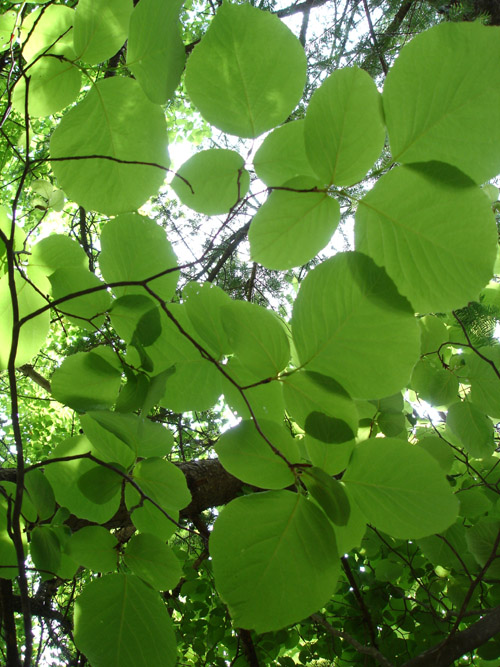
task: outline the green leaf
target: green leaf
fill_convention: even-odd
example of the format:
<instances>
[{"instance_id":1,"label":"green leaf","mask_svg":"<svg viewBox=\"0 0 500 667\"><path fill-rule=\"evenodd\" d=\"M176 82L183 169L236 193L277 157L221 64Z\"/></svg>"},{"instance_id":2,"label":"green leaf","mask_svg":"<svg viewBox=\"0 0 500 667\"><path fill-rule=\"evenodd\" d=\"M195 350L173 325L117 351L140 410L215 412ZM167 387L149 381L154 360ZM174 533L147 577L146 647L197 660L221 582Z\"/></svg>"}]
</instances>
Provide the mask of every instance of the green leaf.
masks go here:
<instances>
[{"instance_id":1,"label":"green leaf","mask_svg":"<svg viewBox=\"0 0 500 667\"><path fill-rule=\"evenodd\" d=\"M462 443L466 452L471 456L475 458L489 458L493 453L495 448L494 437L494 431L492 421L477 407L468 401L459 401L450 406L447 413L446 424Z\"/></svg>"},{"instance_id":2,"label":"green leaf","mask_svg":"<svg viewBox=\"0 0 500 667\"><path fill-rule=\"evenodd\" d=\"M30 278L43 292L51 293L51 285L48 277L59 269L88 269L88 258L78 242L71 238L62 234L53 234L36 243L32 248L27 271Z\"/></svg>"},{"instance_id":3,"label":"green leaf","mask_svg":"<svg viewBox=\"0 0 500 667\"><path fill-rule=\"evenodd\" d=\"M299 459L299 453L296 444L285 427L272 421L260 420L258 426L269 442L265 440L257 429L256 422L245 420L235 427L223 433L215 447L221 463L227 471L244 482L261 488L280 489L294 484L295 478L286 461L273 451L269 443L279 450L290 463L296 463Z\"/></svg>"},{"instance_id":4,"label":"green leaf","mask_svg":"<svg viewBox=\"0 0 500 667\"><path fill-rule=\"evenodd\" d=\"M121 373L104 357L98 348L90 352L80 352L66 358L52 376L51 385L52 394L55 399L79 411L105 409L111 406L116 400L121 380Z\"/></svg>"},{"instance_id":5,"label":"green leaf","mask_svg":"<svg viewBox=\"0 0 500 667\"><path fill-rule=\"evenodd\" d=\"M345 554L354 549L359 549L367 529L367 525L366 518L349 494L348 487L344 485L344 490L349 501L350 510L348 520L345 526L335 525L335 532L338 548L339 555Z\"/></svg>"},{"instance_id":6,"label":"green leaf","mask_svg":"<svg viewBox=\"0 0 500 667\"><path fill-rule=\"evenodd\" d=\"M155 589L163 591L171 590L177 585L182 575L182 571L180 563L170 548L156 535L144 533L132 537L128 544L124 560L133 573L141 578Z\"/></svg>"},{"instance_id":7,"label":"green leaf","mask_svg":"<svg viewBox=\"0 0 500 667\"><path fill-rule=\"evenodd\" d=\"M120 216L106 223L101 234L101 243L102 251L98 261L104 278L108 283L123 281L143 281L156 275L165 272L163 276L147 282L148 287L163 300L169 301L174 294L179 274L177 268L177 259L164 229L151 219L133 213ZM144 289L137 285L113 287L113 291L117 297L134 294L145 295Z\"/></svg>"},{"instance_id":8,"label":"green leaf","mask_svg":"<svg viewBox=\"0 0 500 667\"><path fill-rule=\"evenodd\" d=\"M191 501L191 494L187 486L186 480L181 470L171 462L158 458L149 458L139 462L136 466L133 473L134 480L145 494L157 503L170 514L170 510L180 510L187 506Z\"/></svg>"},{"instance_id":9,"label":"green leaf","mask_svg":"<svg viewBox=\"0 0 500 667\"><path fill-rule=\"evenodd\" d=\"M30 361L40 349L44 343L49 329L49 310L46 311L27 321L20 330L15 360L16 368ZM13 328L13 311L8 276L6 275L0 278L0 370L5 370L8 364L11 348ZM25 280L16 271L15 282L19 313L19 318L26 317L47 305L47 302L40 293L33 288L30 283Z\"/></svg>"},{"instance_id":10,"label":"green leaf","mask_svg":"<svg viewBox=\"0 0 500 667\"><path fill-rule=\"evenodd\" d=\"M269 269L284 270L307 263L322 249L328 244L340 220L340 207L337 201L324 192L296 192L285 190L279 190L271 193L267 200L259 209L253 219L248 234L252 259ZM307 189L318 186L318 182L301 177L285 183L286 188Z\"/></svg>"},{"instance_id":11,"label":"green leaf","mask_svg":"<svg viewBox=\"0 0 500 667\"><path fill-rule=\"evenodd\" d=\"M179 520L179 514L177 511L171 510L167 513L172 517L173 521L168 518L155 506L148 500L141 501L141 495L132 487L128 484L125 491L125 498L127 507L131 513L131 518L134 525L141 533L150 533L165 541L166 541L177 531L177 525L173 522Z\"/></svg>"},{"instance_id":12,"label":"green leaf","mask_svg":"<svg viewBox=\"0 0 500 667\"><path fill-rule=\"evenodd\" d=\"M61 562L61 549L59 540L53 529L49 526L41 525L43 526L37 526L31 531L30 544L30 549L31 557L35 566L40 572L43 579L52 578L57 571Z\"/></svg>"},{"instance_id":13,"label":"green leaf","mask_svg":"<svg viewBox=\"0 0 500 667\"><path fill-rule=\"evenodd\" d=\"M335 70L312 95L305 117L305 146L308 159L316 174L324 183L345 186L352 185L361 180L380 155L385 141L385 130L382 111L381 99L374 82L366 72L356 67Z\"/></svg>"},{"instance_id":14,"label":"green leaf","mask_svg":"<svg viewBox=\"0 0 500 667\"><path fill-rule=\"evenodd\" d=\"M443 531L456 520L458 509L458 502L437 462L425 451L399 439L385 438L376 438L362 443L355 449L351 461L343 478L349 493L365 515L369 523L392 536L401 539L416 539Z\"/></svg>"},{"instance_id":15,"label":"green leaf","mask_svg":"<svg viewBox=\"0 0 500 667\"><path fill-rule=\"evenodd\" d=\"M185 62L185 48L181 38L179 27L179 11L183 3L179 0L167 2L160 0L142 0L135 7L130 20L130 31L127 50L127 65L150 100L157 104L165 104L173 94L179 83Z\"/></svg>"},{"instance_id":16,"label":"green leaf","mask_svg":"<svg viewBox=\"0 0 500 667\"><path fill-rule=\"evenodd\" d=\"M328 517L333 523L340 526L346 526L350 515L350 505L349 500L342 484L337 480L329 476L322 468L314 467L304 468L302 477L307 489L311 495L317 502Z\"/></svg>"},{"instance_id":17,"label":"green leaf","mask_svg":"<svg viewBox=\"0 0 500 667\"><path fill-rule=\"evenodd\" d=\"M401 293L409 299L416 311L423 313L431 311L447 311L466 305L468 301L477 299L478 293L492 277L497 247L497 234L491 207L483 192L467 177L454 168L443 164L432 163L392 169L380 179L376 185L361 201L356 214L355 240L357 249L371 256L379 265L383 265Z\"/></svg>"},{"instance_id":18,"label":"green leaf","mask_svg":"<svg viewBox=\"0 0 500 667\"><path fill-rule=\"evenodd\" d=\"M33 117L39 117L51 115L63 109L74 101L78 95L81 85L81 72L69 62L50 57L42 57L26 70L29 77L28 102L28 113ZM24 117L26 105L26 79L22 76L18 81L13 91L12 102L14 109Z\"/></svg>"},{"instance_id":19,"label":"green leaf","mask_svg":"<svg viewBox=\"0 0 500 667\"><path fill-rule=\"evenodd\" d=\"M222 307L231 304L230 298L220 287L207 282L202 284L190 281L183 289L183 298L189 319L195 331L203 341L204 345L209 345L208 349L213 352L213 356L218 359L225 354L231 353L232 349L222 323Z\"/></svg>"},{"instance_id":20,"label":"green leaf","mask_svg":"<svg viewBox=\"0 0 500 667\"><path fill-rule=\"evenodd\" d=\"M478 183L482 183L500 172L500 156L495 147L500 141L500 42L498 28L486 27L477 22L473 23L444 22L417 36L404 47L387 77L384 88L383 102L391 149L395 160L404 163L437 160L455 165L474 179Z\"/></svg>"},{"instance_id":21,"label":"green leaf","mask_svg":"<svg viewBox=\"0 0 500 667\"><path fill-rule=\"evenodd\" d=\"M53 489L56 500L59 505L68 509L71 513L80 518L99 523L105 523L117 512L120 502L120 494L116 494L113 498L105 503L96 504L87 498L81 491L77 482L84 473L97 467L95 463L87 459L76 459L57 462L46 466L45 474ZM95 455L96 453L88 439L82 435L65 440L56 447L52 453L53 458L76 456L90 452Z\"/></svg>"},{"instance_id":22,"label":"green leaf","mask_svg":"<svg viewBox=\"0 0 500 667\"><path fill-rule=\"evenodd\" d=\"M98 81L83 100L66 114L53 133L50 144L50 151L53 171L61 187L68 196L86 209L99 211L108 215L122 213L134 210L140 206L152 195L156 193L163 182L169 163L167 151L167 132L163 111L146 98L138 83L132 79L115 76Z\"/></svg>"},{"instance_id":23,"label":"green leaf","mask_svg":"<svg viewBox=\"0 0 500 667\"><path fill-rule=\"evenodd\" d=\"M66 547L66 550L70 557L80 565L98 572L107 572L115 570L117 566L118 555L117 551L118 543L116 537L102 526L85 526L72 535Z\"/></svg>"},{"instance_id":24,"label":"green leaf","mask_svg":"<svg viewBox=\"0 0 500 667\"><path fill-rule=\"evenodd\" d=\"M426 354L438 351L443 343L449 340L449 336L447 328L443 321L434 315L427 315L418 319L418 321L421 333L421 353Z\"/></svg>"},{"instance_id":25,"label":"green leaf","mask_svg":"<svg viewBox=\"0 0 500 667\"><path fill-rule=\"evenodd\" d=\"M417 543L419 547L424 554L434 566L440 566L448 568L452 568L459 572L463 572L464 566L464 558L468 567L471 567L468 561L472 560L472 566L475 564L469 553L465 537L466 532L461 520L451 526L443 532L441 537L435 536L431 536L420 539Z\"/></svg>"},{"instance_id":26,"label":"green leaf","mask_svg":"<svg viewBox=\"0 0 500 667\"><path fill-rule=\"evenodd\" d=\"M110 311L110 317L114 328L118 334L125 342L130 343L133 339L140 321L145 316L153 319L152 311L156 308L159 312L159 308L152 297L141 294L128 294L113 301ZM129 287L117 288L119 291L132 289ZM155 334L158 327L154 326ZM140 290L142 288L135 288ZM161 323L159 328L161 329Z\"/></svg>"},{"instance_id":27,"label":"green leaf","mask_svg":"<svg viewBox=\"0 0 500 667\"><path fill-rule=\"evenodd\" d=\"M74 293L98 287L103 288L89 294L70 299L57 305L57 309L65 315L75 325L93 332L104 323L104 314L110 306L110 296L104 288L104 283L94 274L86 268L72 268L57 269L49 278L52 289L52 295L54 299L64 298Z\"/></svg>"},{"instance_id":28,"label":"green leaf","mask_svg":"<svg viewBox=\"0 0 500 667\"><path fill-rule=\"evenodd\" d=\"M460 516L465 518L474 519L492 510L492 503L487 497L485 492L481 489L477 488L471 488L467 489L462 489L458 496L460 506L459 511Z\"/></svg>"},{"instance_id":29,"label":"green leaf","mask_svg":"<svg viewBox=\"0 0 500 667\"><path fill-rule=\"evenodd\" d=\"M53 490L50 483L45 475L38 469L32 469L25 474L24 481L24 485L27 493L37 512L38 516L42 521L48 519L55 513L55 498Z\"/></svg>"},{"instance_id":30,"label":"green leaf","mask_svg":"<svg viewBox=\"0 0 500 667\"><path fill-rule=\"evenodd\" d=\"M220 595L229 608L235 627L253 629L258 633L276 630L301 620L322 607L333 594L339 573L339 563L334 535L330 523L318 508L299 494L283 491L274 491L238 498L228 504L217 519L211 535L210 546L216 585Z\"/></svg>"},{"instance_id":31,"label":"green leaf","mask_svg":"<svg viewBox=\"0 0 500 667\"><path fill-rule=\"evenodd\" d=\"M199 359L192 359L178 362L175 366L175 371L166 379L165 392L159 403L173 411L180 413L188 411L202 411L207 410L215 404L222 393L222 375L214 363L200 357Z\"/></svg>"},{"instance_id":32,"label":"green leaf","mask_svg":"<svg viewBox=\"0 0 500 667\"><path fill-rule=\"evenodd\" d=\"M196 46L187 63L185 80L187 91L194 104L206 120L225 132L243 137L255 137L283 122L293 110L302 95L306 74L306 61L303 49L299 41L275 15L257 9L248 4L238 5L224 3L219 9L201 43Z\"/></svg>"},{"instance_id":33,"label":"green leaf","mask_svg":"<svg viewBox=\"0 0 500 667\"><path fill-rule=\"evenodd\" d=\"M312 370L334 378L355 398L375 398L389 395L406 386L412 369L419 355L420 342L418 327L409 304L398 292L387 274L369 258L358 252L340 253L324 262L308 274L302 283L294 305L292 322L294 341L301 364Z\"/></svg>"},{"instance_id":34,"label":"green leaf","mask_svg":"<svg viewBox=\"0 0 500 667\"><path fill-rule=\"evenodd\" d=\"M76 7L73 33L74 41L74 49L78 59L90 65L95 65L107 60L117 53L124 44L127 38L130 18L133 8L133 0L79 0Z\"/></svg>"},{"instance_id":35,"label":"green leaf","mask_svg":"<svg viewBox=\"0 0 500 667\"><path fill-rule=\"evenodd\" d=\"M304 439L307 455L312 464L322 468L330 475L335 475L343 472L346 468L350 459L356 442L353 440L333 446L307 435Z\"/></svg>"},{"instance_id":36,"label":"green leaf","mask_svg":"<svg viewBox=\"0 0 500 667\"><path fill-rule=\"evenodd\" d=\"M36 10L28 15L22 22L20 40L22 44L22 54L25 60L29 63L42 53L46 55L50 53L64 56L70 60L74 60L73 39L72 28L75 16L74 10L64 5L52 5L42 10Z\"/></svg>"},{"instance_id":37,"label":"green leaf","mask_svg":"<svg viewBox=\"0 0 500 667\"><path fill-rule=\"evenodd\" d=\"M486 573L487 578L500 578L500 562L498 558L499 548L494 551L494 545L500 531L500 521L483 520L470 528L466 532L466 540L468 548L480 566L483 567L490 558L496 554Z\"/></svg>"},{"instance_id":38,"label":"green leaf","mask_svg":"<svg viewBox=\"0 0 500 667\"><path fill-rule=\"evenodd\" d=\"M444 439L437 436L427 436L418 442L417 445L426 451L437 461L441 468L445 473L449 473L455 460L454 450Z\"/></svg>"},{"instance_id":39,"label":"green leaf","mask_svg":"<svg viewBox=\"0 0 500 667\"><path fill-rule=\"evenodd\" d=\"M417 363L413 371L411 379L411 386L419 395L419 397L436 407L445 407L456 401L458 396L459 382L457 378L450 370L440 367L436 367L426 358L423 359Z\"/></svg>"},{"instance_id":40,"label":"green leaf","mask_svg":"<svg viewBox=\"0 0 500 667\"><path fill-rule=\"evenodd\" d=\"M90 411L80 417L80 421L86 435L97 452L97 456L108 462L117 462L127 470L138 455L138 440L135 436L138 418L134 415L124 415L119 413L100 410L98 411Z\"/></svg>"},{"instance_id":41,"label":"green leaf","mask_svg":"<svg viewBox=\"0 0 500 667\"><path fill-rule=\"evenodd\" d=\"M357 431L358 423L358 414L355 404L343 387L332 378L310 371L299 371L282 378L284 397L287 411L292 417L309 435L324 442L339 444L353 439Z\"/></svg>"},{"instance_id":42,"label":"green leaf","mask_svg":"<svg viewBox=\"0 0 500 667\"><path fill-rule=\"evenodd\" d=\"M276 315L271 311L252 303L244 301L233 301L222 309L223 325L232 348L241 363L258 378L274 377L288 364L290 353L288 340L284 329Z\"/></svg>"},{"instance_id":43,"label":"green leaf","mask_svg":"<svg viewBox=\"0 0 500 667\"><path fill-rule=\"evenodd\" d=\"M87 584L75 603L74 626L74 637L76 646L88 659L93 667L149 667L155 664L167 667L173 667L177 662L176 643L171 621L166 608L156 592L134 575L111 574L94 580Z\"/></svg>"},{"instance_id":44,"label":"green leaf","mask_svg":"<svg viewBox=\"0 0 500 667\"><path fill-rule=\"evenodd\" d=\"M198 212L208 215L226 214L248 191L250 179L249 174L244 168L244 160L236 151L216 148L205 150L197 153L185 162L176 173L172 181L171 186L183 204Z\"/></svg>"},{"instance_id":45,"label":"green leaf","mask_svg":"<svg viewBox=\"0 0 500 667\"><path fill-rule=\"evenodd\" d=\"M253 386L240 392L234 384L225 379L223 383L223 392L226 401L233 411L237 413L242 419L248 419L255 418L258 422L262 419L277 421L280 425L283 421L285 406L283 396L282 385L277 381L267 382ZM233 356L224 368L233 380L241 387L254 384L255 376L240 364L241 363ZM251 408L251 412L243 397L244 394Z\"/></svg>"},{"instance_id":46,"label":"green leaf","mask_svg":"<svg viewBox=\"0 0 500 667\"><path fill-rule=\"evenodd\" d=\"M466 365L466 372L471 384L470 400L475 405L483 412L496 419L500 419L500 394L498 390L500 381L498 374L500 367L500 346L479 348L479 351L484 358L479 357L476 353L471 353L467 356Z\"/></svg>"},{"instance_id":47,"label":"green leaf","mask_svg":"<svg viewBox=\"0 0 500 667\"><path fill-rule=\"evenodd\" d=\"M316 180L316 176L308 160L305 149L304 136L304 129L305 121L302 119L286 123L275 129L266 137L257 151L254 158L254 165L257 176L268 186L282 186L288 181L299 176L306 176Z\"/></svg>"},{"instance_id":48,"label":"green leaf","mask_svg":"<svg viewBox=\"0 0 500 667\"><path fill-rule=\"evenodd\" d=\"M123 482L123 478L112 470L99 464L97 467L92 468L84 473L78 480L78 486L84 495L93 502L97 504L104 504L112 500L121 490ZM114 465L120 468L119 464Z\"/></svg>"}]
</instances>

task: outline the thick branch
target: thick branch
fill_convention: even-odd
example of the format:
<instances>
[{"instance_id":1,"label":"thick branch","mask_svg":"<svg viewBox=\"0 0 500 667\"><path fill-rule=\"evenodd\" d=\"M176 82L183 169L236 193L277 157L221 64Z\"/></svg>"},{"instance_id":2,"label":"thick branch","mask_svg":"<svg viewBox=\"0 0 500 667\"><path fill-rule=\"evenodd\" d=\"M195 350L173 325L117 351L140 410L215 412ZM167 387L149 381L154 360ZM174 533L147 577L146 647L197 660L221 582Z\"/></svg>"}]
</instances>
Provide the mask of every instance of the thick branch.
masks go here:
<instances>
[{"instance_id":1,"label":"thick branch","mask_svg":"<svg viewBox=\"0 0 500 667\"><path fill-rule=\"evenodd\" d=\"M276 13L279 18L293 15L297 13L306 12L313 8L319 7L325 4L329 0L305 0L304 2L295 4L277 11Z\"/></svg>"}]
</instances>

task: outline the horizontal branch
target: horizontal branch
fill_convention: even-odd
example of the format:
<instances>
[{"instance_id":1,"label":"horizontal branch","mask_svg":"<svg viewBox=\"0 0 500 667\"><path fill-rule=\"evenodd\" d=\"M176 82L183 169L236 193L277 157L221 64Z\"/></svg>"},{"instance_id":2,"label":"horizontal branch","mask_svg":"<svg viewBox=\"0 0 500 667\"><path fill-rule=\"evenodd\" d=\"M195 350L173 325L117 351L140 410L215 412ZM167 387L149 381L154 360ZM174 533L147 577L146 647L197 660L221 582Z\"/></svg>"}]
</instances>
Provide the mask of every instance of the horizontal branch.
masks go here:
<instances>
[{"instance_id":1,"label":"horizontal branch","mask_svg":"<svg viewBox=\"0 0 500 667\"><path fill-rule=\"evenodd\" d=\"M291 5L291 6L284 8L275 12L278 17L284 17L293 15L297 13L303 13L308 11L313 8L319 7L327 3L329 0L305 0L304 2Z\"/></svg>"}]
</instances>

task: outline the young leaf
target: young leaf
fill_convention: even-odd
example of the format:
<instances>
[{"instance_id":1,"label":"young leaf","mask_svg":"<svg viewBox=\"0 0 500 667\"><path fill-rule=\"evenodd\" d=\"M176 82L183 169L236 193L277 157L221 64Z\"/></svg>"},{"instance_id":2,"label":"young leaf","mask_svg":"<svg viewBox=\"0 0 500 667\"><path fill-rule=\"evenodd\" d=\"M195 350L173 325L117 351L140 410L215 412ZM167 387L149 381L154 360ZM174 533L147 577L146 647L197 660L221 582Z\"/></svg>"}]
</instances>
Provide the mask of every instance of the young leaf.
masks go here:
<instances>
[{"instance_id":1,"label":"young leaf","mask_svg":"<svg viewBox=\"0 0 500 667\"><path fill-rule=\"evenodd\" d=\"M381 99L373 80L365 71L355 67L335 70L313 94L305 116L305 147L309 161L317 176L323 183L344 186L352 185L362 179L379 156L384 145L385 135Z\"/></svg>"},{"instance_id":2,"label":"young leaf","mask_svg":"<svg viewBox=\"0 0 500 667\"><path fill-rule=\"evenodd\" d=\"M256 9L249 4L239 5L224 3L219 9L201 43L196 46L187 63L185 81L188 94L204 118L223 131L243 137L255 137L283 122L293 110L302 95L305 82L306 62L304 51L299 41L275 15Z\"/></svg>"},{"instance_id":3,"label":"young leaf","mask_svg":"<svg viewBox=\"0 0 500 667\"><path fill-rule=\"evenodd\" d=\"M74 636L76 647L84 653L94 667L150 667L155 664L167 667L173 667L177 662L176 643L171 621L166 608L156 592L134 575L112 574L94 580L87 584L75 603L74 626Z\"/></svg>"},{"instance_id":4,"label":"young leaf","mask_svg":"<svg viewBox=\"0 0 500 667\"><path fill-rule=\"evenodd\" d=\"M387 274L369 258L358 252L340 253L324 262L308 274L302 284L294 305L292 322L294 340L301 364L312 370L334 378L355 398L373 398L387 396L405 386L419 354L420 343L418 327L409 304L398 292ZM390 354L391 364L387 363Z\"/></svg>"},{"instance_id":5,"label":"young leaf","mask_svg":"<svg viewBox=\"0 0 500 667\"><path fill-rule=\"evenodd\" d=\"M50 149L53 170L61 187L68 196L87 209L100 211L109 215L135 210L157 191L164 179L169 163L167 151L167 136L165 118L162 110L147 99L136 81L129 78L115 76L97 81L83 101L71 109L63 118L52 135Z\"/></svg>"},{"instance_id":6,"label":"young leaf","mask_svg":"<svg viewBox=\"0 0 500 667\"><path fill-rule=\"evenodd\" d=\"M216 585L220 595L228 606L235 626L252 629L259 633L276 630L301 620L323 606L334 592L339 572L339 563L334 535L330 523L317 507L302 496L288 491L272 491L238 498L227 505L217 519L209 541Z\"/></svg>"}]
</instances>

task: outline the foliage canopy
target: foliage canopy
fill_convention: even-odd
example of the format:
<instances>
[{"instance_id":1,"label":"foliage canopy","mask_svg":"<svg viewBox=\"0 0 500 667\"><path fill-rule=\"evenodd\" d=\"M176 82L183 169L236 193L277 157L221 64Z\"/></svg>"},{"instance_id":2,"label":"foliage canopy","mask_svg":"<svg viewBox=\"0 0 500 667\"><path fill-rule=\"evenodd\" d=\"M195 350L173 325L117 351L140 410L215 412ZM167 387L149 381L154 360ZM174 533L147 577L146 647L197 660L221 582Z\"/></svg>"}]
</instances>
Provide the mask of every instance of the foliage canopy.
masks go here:
<instances>
[{"instance_id":1,"label":"foliage canopy","mask_svg":"<svg viewBox=\"0 0 500 667\"><path fill-rule=\"evenodd\" d=\"M496 185L500 164L500 30L489 4L440 9L429 3L310 0L297 4L146 0L1 2L0 29L1 114L0 275L1 464L0 469L0 650L8 667L36 665L110 667L189 665L497 665L500 654L500 501L499 494L500 344L495 336L500 310ZM194 154L173 170L167 147L189 143ZM406 45L400 35L411 27L415 35ZM306 39L315 10L315 38ZM289 28L284 19L299 15L300 23ZM332 26L321 6L336 13Z\"/></svg>"}]
</instances>

